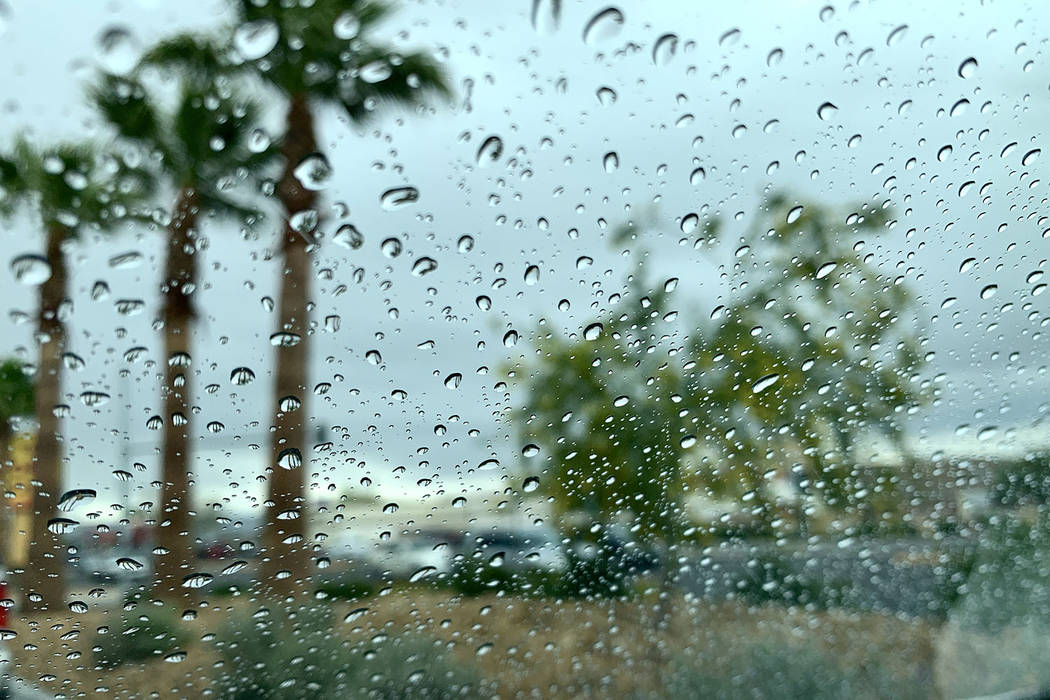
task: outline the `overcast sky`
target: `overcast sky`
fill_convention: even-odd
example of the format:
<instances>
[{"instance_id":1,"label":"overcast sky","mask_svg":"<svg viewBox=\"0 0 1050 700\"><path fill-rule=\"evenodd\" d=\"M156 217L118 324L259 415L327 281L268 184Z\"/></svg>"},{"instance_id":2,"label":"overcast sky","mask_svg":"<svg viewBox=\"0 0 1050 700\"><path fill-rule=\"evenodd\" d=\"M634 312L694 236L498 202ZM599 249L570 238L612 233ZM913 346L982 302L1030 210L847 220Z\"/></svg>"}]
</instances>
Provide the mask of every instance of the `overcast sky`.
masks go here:
<instances>
[{"instance_id":1,"label":"overcast sky","mask_svg":"<svg viewBox=\"0 0 1050 700\"><path fill-rule=\"evenodd\" d=\"M330 214L316 268L312 382L333 382L332 390L307 406L317 423L335 427L335 451L314 464L341 490L365 476L389 488L437 474L447 500L463 492L477 463L492 457L515 469L520 460L516 434L502 415L522 398L496 389L499 367L523 354L540 319L571 332L580 330L634 264L606 243L606 231L629 218L653 217L642 242L653 253L653 277L679 277L682 318L706 321L730 288L719 267L731 263L724 249L707 252L680 245L679 219L691 211L723 219L728 246L751 225L763 193L777 191L845 210L854 203L891 201L898 215L895 229L866 242L888 274L903 275L919 297L915 322L932 355L923 375L939 383L943 399L915 418L910 431L919 450L1014 451L1045 435L1050 392L1046 338L1050 293L1034 297L1030 274L1047 268L1046 153L1022 165L1023 154L1042 147L1050 103L1045 69L1047 8L1040 2L987 3L961 11L954 2L833 3L833 12L809 2L729 3L618 2L625 20L585 34L585 26L608 4L567 1L557 24L543 2L533 23L531 2L406 2L383 32L394 43L431 50L444 61L455 85L455 99L418 114L392 111L365 129L353 129L331 112L319 124L335 174L323 195ZM133 501L151 498L157 436L145 423L159 408L157 301L160 233L138 230L72 247L74 312L70 346L87 364L65 378L74 414L66 421L70 485L115 490L122 445L149 470L137 477ZM278 279L270 234L246 242L230 227L207 225L199 305L203 312L194 359L203 499L254 496L266 456L273 314L266 309ZM24 131L40 141L104 136L82 102L84 83L99 63L120 70L141 47L179 28L211 28L226 22L221 2L137 0L104 3L7 1L0 55L5 71L0 133ZM33 313L34 291L0 270L0 352L32 358L31 325L16 312ZM0 228L0 244L10 255L41 250L40 234L24 219ZM419 201L391 212L380 205L380 193L399 185L419 188ZM365 235L365 246L352 252L330 241L336 226L349 220ZM505 144L499 160L478 166L477 150L493 134ZM104 390L115 399L92 409L76 398L83 390ZM123 317L114 306L119 299L146 300L144 313ZM229 373L241 365L257 372L253 385L234 387ZM422 278L409 274L414 261L427 254L439 267ZM114 28L127 32L114 50L103 52L98 37ZM401 256L386 258L380 243L391 236L402 240ZM110 260L127 251L142 255L138 265L114 266ZM100 279L111 288L108 298L92 301L90 291ZM124 361L124 352L137 345L149 349L135 364ZM1001 428L993 439L978 444L974 436L989 425ZM510 350L500 340L511 327L524 337ZM529 264L542 271L535 286L522 279ZM456 391L442 384L452 371L465 377ZM608 173L602 159L615 151L620 166ZM479 293L492 297L491 311L476 308ZM476 240L471 251L456 247L463 234ZM204 429L211 420L225 424L218 436ZM364 357L373 348L383 356L377 367ZM999 293L984 300L979 291L993 283ZM339 330L325 330L325 318L338 316ZM592 267L576 269L580 255L593 257ZM838 110L817 115L827 101Z\"/></svg>"}]
</instances>

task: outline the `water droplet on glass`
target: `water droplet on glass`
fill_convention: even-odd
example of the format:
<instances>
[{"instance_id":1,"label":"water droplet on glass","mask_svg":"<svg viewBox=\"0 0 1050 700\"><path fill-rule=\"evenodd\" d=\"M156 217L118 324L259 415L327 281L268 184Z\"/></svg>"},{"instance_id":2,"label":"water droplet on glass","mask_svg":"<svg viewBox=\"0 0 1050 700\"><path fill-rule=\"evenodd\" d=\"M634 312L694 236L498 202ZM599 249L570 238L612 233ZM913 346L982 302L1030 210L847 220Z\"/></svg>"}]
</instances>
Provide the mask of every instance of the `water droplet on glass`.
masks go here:
<instances>
[{"instance_id":1,"label":"water droplet on glass","mask_svg":"<svg viewBox=\"0 0 1050 700\"><path fill-rule=\"evenodd\" d=\"M606 173L611 173L615 171L619 168L619 159L616 152L607 152L603 158L603 166Z\"/></svg>"},{"instance_id":2,"label":"water droplet on glass","mask_svg":"<svg viewBox=\"0 0 1050 700\"><path fill-rule=\"evenodd\" d=\"M144 566L141 562L129 557L121 557L115 560L116 565L121 569L128 571L134 571L142 569Z\"/></svg>"},{"instance_id":3,"label":"water droplet on glass","mask_svg":"<svg viewBox=\"0 0 1050 700\"><path fill-rule=\"evenodd\" d=\"M503 344L507 347L514 347L517 343L519 338L519 334L514 330L510 330L504 335L503 340Z\"/></svg>"},{"instance_id":4,"label":"water droplet on glass","mask_svg":"<svg viewBox=\"0 0 1050 700\"><path fill-rule=\"evenodd\" d=\"M323 190L331 179L333 172L328 160L322 153L314 153L303 158L293 172L296 179L308 190L317 191Z\"/></svg>"},{"instance_id":5,"label":"water droplet on glass","mask_svg":"<svg viewBox=\"0 0 1050 700\"><path fill-rule=\"evenodd\" d=\"M366 83L373 84L387 80L393 73L392 67L388 61L384 59L377 59L361 67L359 72L359 76L362 81Z\"/></svg>"},{"instance_id":6,"label":"water droplet on glass","mask_svg":"<svg viewBox=\"0 0 1050 700\"><path fill-rule=\"evenodd\" d=\"M583 31L583 39L586 44L592 46L619 35L625 20L623 13L616 7L609 7L600 11L589 20Z\"/></svg>"},{"instance_id":7,"label":"water droplet on glass","mask_svg":"<svg viewBox=\"0 0 1050 700\"><path fill-rule=\"evenodd\" d=\"M502 140L497 136L493 135L486 138L480 146L476 155L476 161L479 167L484 167L498 161L502 154L504 146Z\"/></svg>"},{"instance_id":8,"label":"water droplet on glass","mask_svg":"<svg viewBox=\"0 0 1050 700\"><path fill-rule=\"evenodd\" d=\"M85 406L94 407L103 405L109 401L110 395L106 393L98 391L85 391L80 394L80 400Z\"/></svg>"},{"instance_id":9,"label":"water droplet on glass","mask_svg":"<svg viewBox=\"0 0 1050 700\"><path fill-rule=\"evenodd\" d=\"M300 468L303 463L303 459L301 451L297 448L284 448L279 454L277 461L277 465L286 470L292 470Z\"/></svg>"},{"instance_id":10,"label":"water droplet on glass","mask_svg":"<svg viewBox=\"0 0 1050 700\"><path fill-rule=\"evenodd\" d=\"M299 344L301 340L301 336L295 333L284 331L273 333L270 337L270 342L272 346L279 347L291 347Z\"/></svg>"},{"instance_id":11,"label":"water droplet on glass","mask_svg":"<svg viewBox=\"0 0 1050 700\"><path fill-rule=\"evenodd\" d=\"M70 611L76 614L83 614L88 612L89 606L85 602L76 600L69 603L68 607Z\"/></svg>"},{"instance_id":12,"label":"water droplet on glass","mask_svg":"<svg viewBox=\"0 0 1050 700\"><path fill-rule=\"evenodd\" d=\"M617 94L611 87L603 86L596 91L596 95L601 106L606 107L615 103L617 99Z\"/></svg>"},{"instance_id":13,"label":"water droplet on glass","mask_svg":"<svg viewBox=\"0 0 1050 700\"><path fill-rule=\"evenodd\" d=\"M694 169L690 175L690 185L696 186L700 184L706 177L706 170L702 167L698 167Z\"/></svg>"},{"instance_id":14,"label":"water droplet on glass","mask_svg":"<svg viewBox=\"0 0 1050 700\"><path fill-rule=\"evenodd\" d=\"M893 46L902 40L907 32L908 28L908 24L904 24L897 27L888 34L886 41L886 46Z\"/></svg>"},{"instance_id":15,"label":"water droplet on glass","mask_svg":"<svg viewBox=\"0 0 1050 700\"><path fill-rule=\"evenodd\" d=\"M361 26L361 21L352 11L346 11L339 15L333 24L333 33L337 39L346 40L352 39L357 36Z\"/></svg>"},{"instance_id":16,"label":"water droplet on glass","mask_svg":"<svg viewBox=\"0 0 1050 700\"><path fill-rule=\"evenodd\" d=\"M832 118L838 110L836 106L830 102L824 102L817 110L818 117L822 120L828 120Z\"/></svg>"},{"instance_id":17,"label":"water droplet on glass","mask_svg":"<svg viewBox=\"0 0 1050 700\"><path fill-rule=\"evenodd\" d=\"M801 216L804 210L804 206L798 205L789 210L786 216L786 223L791 224L797 221Z\"/></svg>"},{"instance_id":18,"label":"water droplet on glass","mask_svg":"<svg viewBox=\"0 0 1050 700\"><path fill-rule=\"evenodd\" d=\"M772 373L764 376L759 379L753 384L752 389L753 393L757 394L762 392L776 384L780 378L780 373Z\"/></svg>"},{"instance_id":19,"label":"water droplet on glass","mask_svg":"<svg viewBox=\"0 0 1050 700\"><path fill-rule=\"evenodd\" d=\"M58 517L47 520L47 529L54 534L65 534L73 531L78 526L78 522L68 518Z\"/></svg>"},{"instance_id":20,"label":"water droplet on glass","mask_svg":"<svg viewBox=\"0 0 1050 700\"><path fill-rule=\"evenodd\" d=\"M213 575L201 572L186 575L182 581L182 587L195 589L203 587L213 581L214 577Z\"/></svg>"},{"instance_id":21,"label":"water droplet on glass","mask_svg":"<svg viewBox=\"0 0 1050 700\"><path fill-rule=\"evenodd\" d=\"M1024 166L1028 166L1036 160L1041 153L1041 149L1034 149L1029 151L1022 157L1021 164Z\"/></svg>"},{"instance_id":22,"label":"water droplet on glass","mask_svg":"<svg viewBox=\"0 0 1050 700\"><path fill-rule=\"evenodd\" d=\"M670 62L676 53L678 44L678 36L672 33L668 33L659 37L654 44L652 52L652 60L655 65L662 66Z\"/></svg>"},{"instance_id":23,"label":"water droplet on glass","mask_svg":"<svg viewBox=\"0 0 1050 700\"><path fill-rule=\"evenodd\" d=\"M381 242L381 251L383 255L389 258L393 258L399 256L402 251L402 242L397 238L390 237Z\"/></svg>"},{"instance_id":24,"label":"water droplet on glass","mask_svg":"<svg viewBox=\"0 0 1050 700\"><path fill-rule=\"evenodd\" d=\"M23 254L11 259L10 267L17 282L27 285L39 285L51 278L52 271L51 265L45 257L35 254Z\"/></svg>"},{"instance_id":25,"label":"water droplet on glass","mask_svg":"<svg viewBox=\"0 0 1050 700\"><path fill-rule=\"evenodd\" d=\"M142 264L144 258L142 254L136 251L129 251L127 252L110 257L108 261L109 266L114 269L130 269L135 268Z\"/></svg>"},{"instance_id":26,"label":"water droplet on glass","mask_svg":"<svg viewBox=\"0 0 1050 700\"><path fill-rule=\"evenodd\" d=\"M616 407L621 407L625 406L630 402L630 398L625 395L621 395L616 397L613 401L613 405Z\"/></svg>"},{"instance_id":27,"label":"water droplet on glass","mask_svg":"<svg viewBox=\"0 0 1050 700\"><path fill-rule=\"evenodd\" d=\"M818 269L816 273L816 278L821 279L825 277L835 270L838 266L836 262L829 262L821 265Z\"/></svg>"},{"instance_id":28,"label":"water droplet on glass","mask_svg":"<svg viewBox=\"0 0 1050 700\"><path fill-rule=\"evenodd\" d=\"M419 277L425 275L437 269L438 265L436 261L432 258L424 256L415 261L411 269L411 275Z\"/></svg>"},{"instance_id":29,"label":"water droplet on glass","mask_svg":"<svg viewBox=\"0 0 1050 700\"><path fill-rule=\"evenodd\" d=\"M81 505L85 505L95 499L97 495L97 490L84 488L68 490L60 497L57 503L58 509L63 511L68 512Z\"/></svg>"},{"instance_id":30,"label":"water droplet on glass","mask_svg":"<svg viewBox=\"0 0 1050 700\"><path fill-rule=\"evenodd\" d=\"M775 48L767 55L767 66L772 67L777 65L783 60L784 51L780 48Z\"/></svg>"},{"instance_id":31,"label":"water droplet on glass","mask_svg":"<svg viewBox=\"0 0 1050 700\"><path fill-rule=\"evenodd\" d=\"M264 57L276 47L279 39L279 27L274 20L266 18L243 23L234 31L233 40L234 47L244 60L253 61Z\"/></svg>"},{"instance_id":32,"label":"water droplet on glass","mask_svg":"<svg viewBox=\"0 0 1050 700\"><path fill-rule=\"evenodd\" d=\"M139 58L139 45L134 36L128 28L121 26L114 26L106 29L99 35L98 44L100 63L104 70L112 74L121 75L128 73L134 68Z\"/></svg>"},{"instance_id":33,"label":"water droplet on glass","mask_svg":"<svg viewBox=\"0 0 1050 700\"><path fill-rule=\"evenodd\" d=\"M989 299L993 297L997 294L998 290L998 286L994 284L990 284L982 288L980 295L981 299Z\"/></svg>"},{"instance_id":34,"label":"water droplet on glass","mask_svg":"<svg viewBox=\"0 0 1050 700\"><path fill-rule=\"evenodd\" d=\"M462 380L462 373L453 373L448 375L444 381L445 387L449 389L458 389Z\"/></svg>"},{"instance_id":35,"label":"water droplet on glass","mask_svg":"<svg viewBox=\"0 0 1050 700\"><path fill-rule=\"evenodd\" d=\"M538 283L540 275L540 271L537 265L529 265L526 269L523 278L526 285L534 285Z\"/></svg>"},{"instance_id":36,"label":"water droplet on glass","mask_svg":"<svg viewBox=\"0 0 1050 700\"><path fill-rule=\"evenodd\" d=\"M534 476L530 476L523 481L522 488L524 492L529 493L536 491L539 488L540 482L539 478Z\"/></svg>"},{"instance_id":37,"label":"water droplet on glass","mask_svg":"<svg viewBox=\"0 0 1050 700\"><path fill-rule=\"evenodd\" d=\"M585 328L584 333L585 339L591 341L597 340L603 332L603 325L600 323L592 323Z\"/></svg>"},{"instance_id":38,"label":"water droplet on glass","mask_svg":"<svg viewBox=\"0 0 1050 700\"><path fill-rule=\"evenodd\" d=\"M410 186L394 188L384 191L380 198L380 204L383 209L390 211L396 210L413 203L417 201L419 197L419 192L417 188Z\"/></svg>"},{"instance_id":39,"label":"water droplet on glass","mask_svg":"<svg viewBox=\"0 0 1050 700\"><path fill-rule=\"evenodd\" d=\"M978 66L977 60L970 56L961 63L958 69L958 75L962 78L967 79L973 76Z\"/></svg>"},{"instance_id":40,"label":"water droplet on glass","mask_svg":"<svg viewBox=\"0 0 1050 700\"><path fill-rule=\"evenodd\" d=\"M736 28L732 28L721 35L718 41L719 46L726 47L737 43L741 36L741 31Z\"/></svg>"}]
</instances>

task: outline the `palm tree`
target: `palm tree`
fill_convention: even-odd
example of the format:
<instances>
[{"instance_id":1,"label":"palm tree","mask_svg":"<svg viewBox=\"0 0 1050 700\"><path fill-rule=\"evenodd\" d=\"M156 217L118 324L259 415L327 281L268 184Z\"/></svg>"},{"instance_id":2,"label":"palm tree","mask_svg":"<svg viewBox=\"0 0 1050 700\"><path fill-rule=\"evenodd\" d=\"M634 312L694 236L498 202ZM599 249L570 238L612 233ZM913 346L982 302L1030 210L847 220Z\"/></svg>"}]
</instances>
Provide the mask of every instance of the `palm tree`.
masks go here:
<instances>
[{"instance_id":1,"label":"palm tree","mask_svg":"<svg viewBox=\"0 0 1050 700\"><path fill-rule=\"evenodd\" d=\"M25 573L24 593L32 606L54 610L62 605L65 584L61 574L63 555L58 535L47 530L62 489L61 416L64 412L61 389L61 365L66 346L64 315L69 312L68 273L64 251L65 244L86 230L109 230L134 213L149 191L149 180L120 160L85 144L62 144L40 149L19 138L8 155L0 156L0 213L10 215L26 204L32 205L44 232L45 254L20 256L14 272L25 282L38 285L39 304L36 339L40 350L34 376L36 388L34 411L38 428L34 469L34 516L30 533L29 564Z\"/></svg>"},{"instance_id":2,"label":"palm tree","mask_svg":"<svg viewBox=\"0 0 1050 700\"><path fill-rule=\"evenodd\" d=\"M316 168L328 169L318 145L315 117L317 108L335 106L356 124L370 119L382 104L418 106L427 94L449 95L449 87L443 71L430 56L417 52L405 52L371 41L367 35L393 10L389 5L371 0L316 0L310 3L260 2L253 0L234 0L240 23L234 34L234 44L247 66L287 102L286 125L281 150L284 169L276 189L287 219L281 240L284 262L280 281L279 326L272 339L276 349L276 398L267 501L268 510L264 538L263 580L278 593L290 593L299 585L291 575L302 576L308 569L308 551L299 544L303 539L302 505L305 499L304 426L302 402L308 383L308 350L311 254L319 219L317 211L319 187Z\"/></svg>"},{"instance_id":3,"label":"palm tree","mask_svg":"<svg viewBox=\"0 0 1050 700\"><path fill-rule=\"evenodd\" d=\"M0 470L6 473L14 427L11 422L15 419L33 415L34 405L34 389L32 381L25 372L23 362L12 359L0 360ZM9 508L5 505L0 513L0 555L7 550L10 541L9 532L10 515ZM0 478L0 483L5 483L5 479Z\"/></svg>"},{"instance_id":4,"label":"palm tree","mask_svg":"<svg viewBox=\"0 0 1050 700\"><path fill-rule=\"evenodd\" d=\"M261 174L272 157L269 147L253 148L250 142L258 120L258 105L238 94L232 66L224 62L220 52L207 41L190 36L177 36L158 47L161 52L176 46L190 59L178 76L175 100L168 99L142 80L142 73L157 58L148 51L139 69L128 78L103 74L90 91L94 105L123 141L139 149L150 159L158 178L173 192L174 202L167 228L167 253L162 283L166 379L163 393L162 484L154 586L159 595L175 595L183 590L180 585L192 556L190 437L192 433L192 327L197 314L193 294L198 285L196 254L200 246L199 223L202 218L231 218L252 225L260 215L231 195L236 184Z\"/></svg>"}]
</instances>

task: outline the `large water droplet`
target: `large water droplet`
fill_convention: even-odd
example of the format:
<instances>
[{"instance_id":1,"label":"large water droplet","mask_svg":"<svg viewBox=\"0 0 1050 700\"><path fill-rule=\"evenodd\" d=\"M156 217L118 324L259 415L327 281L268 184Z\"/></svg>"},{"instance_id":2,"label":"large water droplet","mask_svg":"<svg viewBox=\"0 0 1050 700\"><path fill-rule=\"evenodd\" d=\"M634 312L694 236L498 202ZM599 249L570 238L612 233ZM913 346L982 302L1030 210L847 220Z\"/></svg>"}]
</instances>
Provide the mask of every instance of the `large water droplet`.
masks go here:
<instances>
[{"instance_id":1,"label":"large water droplet","mask_svg":"<svg viewBox=\"0 0 1050 700\"><path fill-rule=\"evenodd\" d=\"M381 207L386 210L391 211L396 210L409 205L417 201L419 197L419 192L416 187L408 186L403 187L393 188L382 193L380 200Z\"/></svg>"},{"instance_id":2,"label":"large water droplet","mask_svg":"<svg viewBox=\"0 0 1050 700\"><path fill-rule=\"evenodd\" d=\"M316 191L323 190L328 184L332 176L332 168L327 158L322 153L314 153L303 158L292 173L305 189Z\"/></svg>"},{"instance_id":3,"label":"large water droplet","mask_svg":"<svg viewBox=\"0 0 1050 700\"><path fill-rule=\"evenodd\" d=\"M617 36L622 29L625 19L623 14L617 7L609 7L600 11L591 18L585 26L583 33L583 39L585 43L592 46Z\"/></svg>"},{"instance_id":4,"label":"large water droplet","mask_svg":"<svg viewBox=\"0 0 1050 700\"><path fill-rule=\"evenodd\" d=\"M438 265L436 261L432 258L424 256L415 261L411 269L411 275L419 277L425 275L437 269Z\"/></svg>"},{"instance_id":5,"label":"large water droplet","mask_svg":"<svg viewBox=\"0 0 1050 700\"><path fill-rule=\"evenodd\" d=\"M279 39L279 28L276 22L271 19L265 18L241 24L234 32L233 41L234 47L243 59L253 61L264 57L274 49Z\"/></svg>"},{"instance_id":6,"label":"large water droplet","mask_svg":"<svg viewBox=\"0 0 1050 700\"><path fill-rule=\"evenodd\" d=\"M826 121L832 118L837 113L838 109L832 102L825 102L818 108L817 113L819 118Z\"/></svg>"},{"instance_id":7,"label":"large water droplet","mask_svg":"<svg viewBox=\"0 0 1050 700\"><path fill-rule=\"evenodd\" d=\"M502 154L504 146L502 141L498 136L492 135L485 139L479 148L476 157L476 161L479 167L484 167L498 161Z\"/></svg>"},{"instance_id":8,"label":"large water droplet","mask_svg":"<svg viewBox=\"0 0 1050 700\"><path fill-rule=\"evenodd\" d=\"M653 46L652 55L652 60L655 65L662 66L670 62L676 53L678 44L678 36L672 33L668 33L659 37Z\"/></svg>"},{"instance_id":9,"label":"large water droplet","mask_svg":"<svg viewBox=\"0 0 1050 700\"><path fill-rule=\"evenodd\" d=\"M764 376L759 379L753 384L752 389L753 393L757 394L762 392L776 384L780 378L780 373L772 373Z\"/></svg>"},{"instance_id":10,"label":"large water droplet","mask_svg":"<svg viewBox=\"0 0 1050 700\"><path fill-rule=\"evenodd\" d=\"M51 278L52 270L51 265L45 257L37 254L23 254L11 259L10 267L17 282L27 285L39 285Z\"/></svg>"},{"instance_id":11,"label":"large water droplet","mask_svg":"<svg viewBox=\"0 0 1050 700\"><path fill-rule=\"evenodd\" d=\"M81 488L67 491L60 497L57 503L58 509L63 511L68 512L79 506L89 503L96 498L97 494L96 489Z\"/></svg>"},{"instance_id":12,"label":"large water droplet","mask_svg":"<svg viewBox=\"0 0 1050 700\"><path fill-rule=\"evenodd\" d=\"M973 76L978 66L977 60L970 56L961 63L958 69L958 75L962 78L967 79Z\"/></svg>"}]
</instances>

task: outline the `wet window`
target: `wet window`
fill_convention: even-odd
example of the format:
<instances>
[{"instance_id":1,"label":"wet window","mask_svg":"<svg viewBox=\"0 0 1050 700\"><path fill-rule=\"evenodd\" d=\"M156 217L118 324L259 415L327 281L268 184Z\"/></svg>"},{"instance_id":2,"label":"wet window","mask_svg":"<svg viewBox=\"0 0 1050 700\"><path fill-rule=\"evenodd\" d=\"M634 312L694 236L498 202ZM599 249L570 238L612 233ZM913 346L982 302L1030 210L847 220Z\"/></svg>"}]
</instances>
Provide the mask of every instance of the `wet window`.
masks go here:
<instances>
[{"instance_id":1,"label":"wet window","mask_svg":"<svg viewBox=\"0 0 1050 700\"><path fill-rule=\"evenodd\" d=\"M1050 101L1045 73L1047 12L1040 6L846 2L746 4L335 0L118 0L105 4L0 2L0 57L6 68L0 127L0 674L13 697L403 698L508 697L898 698L1037 697L1050 691L1050 377L1048 359L1050 226L1043 141Z\"/></svg>"}]
</instances>

